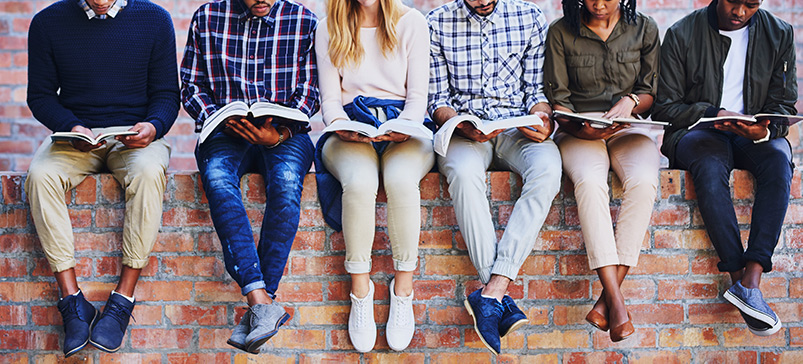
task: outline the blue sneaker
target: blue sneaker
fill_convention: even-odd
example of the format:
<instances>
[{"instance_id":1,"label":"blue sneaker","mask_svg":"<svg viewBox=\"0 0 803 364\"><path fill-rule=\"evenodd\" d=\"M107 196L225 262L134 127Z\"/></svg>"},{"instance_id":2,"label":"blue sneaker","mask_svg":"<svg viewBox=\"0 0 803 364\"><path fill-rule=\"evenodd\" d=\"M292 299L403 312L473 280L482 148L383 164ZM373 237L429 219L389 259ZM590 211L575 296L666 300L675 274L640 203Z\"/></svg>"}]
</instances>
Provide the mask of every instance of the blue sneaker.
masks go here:
<instances>
[{"instance_id":1,"label":"blue sneaker","mask_svg":"<svg viewBox=\"0 0 803 364\"><path fill-rule=\"evenodd\" d=\"M62 316L63 324L65 335L63 347L65 358L74 354L86 346L89 341L92 326L98 316L98 310L87 301L81 291L76 295L70 295L59 300L57 307Z\"/></svg>"},{"instance_id":2,"label":"blue sneaker","mask_svg":"<svg viewBox=\"0 0 803 364\"><path fill-rule=\"evenodd\" d=\"M723 295L726 300L738 308L750 331L757 336L768 336L774 334L779 331L782 326L782 322L764 300L761 291L757 288L746 288L741 285L741 281L737 281L734 285L729 288Z\"/></svg>"},{"instance_id":3,"label":"blue sneaker","mask_svg":"<svg viewBox=\"0 0 803 364\"><path fill-rule=\"evenodd\" d=\"M499 323L502 318L504 309L502 303L493 298L482 297L480 288L469 295L464 302L465 307L473 319L474 323L474 328L484 345L495 354L498 355L501 350L501 345L499 333Z\"/></svg>"},{"instance_id":4,"label":"blue sneaker","mask_svg":"<svg viewBox=\"0 0 803 364\"><path fill-rule=\"evenodd\" d=\"M112 293L107 301L106 305L101 316L92 331L90 339L90 343L94 346L103 351L112 353L120 349L135 303L130 301L126 298L119 294Z\"/></svg>"},{"instance_id":5,"label":"blue sneaker","mask_svg":"<svg viewBox=\"0 0 803 364\"><path fill-rule=\"evenodd\" d=\"M510 296L506 295L502 299L503 311L502 318L499 323L499 334L501 338L518 329L522 326L529 323L529 322L526 316L518 307Z\"/></svg>"}]
</instances>

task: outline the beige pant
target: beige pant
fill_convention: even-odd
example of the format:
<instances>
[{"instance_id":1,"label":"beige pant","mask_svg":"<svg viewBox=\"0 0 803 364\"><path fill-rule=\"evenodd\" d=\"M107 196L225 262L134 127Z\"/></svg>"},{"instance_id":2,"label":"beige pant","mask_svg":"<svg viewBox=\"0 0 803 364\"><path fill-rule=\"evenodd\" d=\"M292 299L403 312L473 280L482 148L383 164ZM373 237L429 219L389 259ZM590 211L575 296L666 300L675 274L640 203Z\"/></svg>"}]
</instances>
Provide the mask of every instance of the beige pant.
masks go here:
<instances>
[{"instance_id":1,"label":"beige pant","mask_svg":"<svg viewBox=\"0 0 803 364\"><path fill-rule=\"evenodd\" d=\"M334 135L327 139L322 151L325 166L340 182L343 188L342 201L343 209L342 213L343 231L346 248L345 268L351 274L369 273L371 268L371 251L374 239L376 197L379 184L379 173L381 168L382 178L387 197L387 222L393 257L394 267L397 271L414 271L417 263L420 228L420 196L419 183L432 167L435 160L431 141L414 138L402 143L390 143L380 157L370 143L346 142Z\"/></svg>"},{"instance_id":2,"label":"beige pant","mask_svg":"<svg viewBox=\"0 0 803 364\"><path fill-rule=\"evenodd\" d=\"M166 182L165 173L170 159L170 147L164 139L158 139L145 148L128 149L120 142L110 138L104 146L88 152L81 152L65 142L53 143L48 137L38 149L31 163L25 185L36 230L51 268L55 273L75 267L73 232L67 207L64 200L65 193L82 182L87 175L104 171L104 167L113 173L114 177L124 187L126 205L123 235L123 264L133 268L144 268L148 262L148 256L156 239L160 224L163 196ZM129 127L93 128L94 135L105 131L130 129Z\"/></svg>"},{"instance_id":3,"label":"beige pant","mask_svg":"<svg viewBox=\"0 0 803 364\"><path fill-rule=\"evenodd\" d=\"M555 138L561 153L564 170L574 184L579 218L591 269L612 265L636 266L640 250L650 219L657 191L660 158L656 145L643 129L635 127L622 130L605 140L583 140L559 131ZM607 180L609 168L613 170L622 182L623 194L614 235L609 205L609 189Z\"/></svg>"}]
</instances>

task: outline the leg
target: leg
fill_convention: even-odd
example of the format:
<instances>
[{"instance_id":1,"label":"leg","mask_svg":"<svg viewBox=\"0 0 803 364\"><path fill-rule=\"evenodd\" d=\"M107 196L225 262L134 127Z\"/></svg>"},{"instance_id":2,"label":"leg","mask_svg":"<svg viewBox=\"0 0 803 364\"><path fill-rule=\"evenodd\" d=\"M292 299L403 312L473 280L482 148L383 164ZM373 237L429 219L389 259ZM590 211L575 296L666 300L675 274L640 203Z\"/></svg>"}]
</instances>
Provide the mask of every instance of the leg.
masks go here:
<instances>
[{"instance_id":1,"label":"leg","mask_svg":"<svg viewBox=\"0 0 803 364\"><path fill-rule=\"evenodd\" d=\"M170 147L164 139L158 139L146 147L130 149L117 140L107 142L110 150L107 160L107 166L124 189L126 205L123 236L123 268L120 281L115 291L132 298L141 270L148 264L148 257L156 240L160 225L163 199L166 182L165 172L169 163Z\"/></svg>"},{"instance_id":2,"label":"leg","mask_svg":"<svg viewBox=\"0 0 803 364\"><path fill-rule=\"evenodd\" d=\"M210 214L216 231L221 242L226 268L230 275L240 286L244 296L255 290L264 290L265 286L253 237L252 229L241 198L240 178L257 153L252 146L239 138L231 137L223 133L218 133L213 135L197 148L195 153L203 185L209 202ZM249 305L253 304L249 295Z\"/></svg>"},{"instance_id":3,"label":"leg","mask_svg":"<svg viewBox=\"0 0 803 364\"><path fill-rule=\"evenodd\" d=\"M25 183L25 187L36 231L51 269L54 273L61 292L61 298L79 292L75 276L74 240L68 210L64 200L65 193L79 184L88 174L97 172L102 169L107 148L106 146L87 152L78 151L71 144L62 142L54 143L48 138L42 144L37 151L31 163Z\"/></svg>"},{"instance_id":4,"label":"leg","mask_svg":"<svg viewBox=\"0 0 803 364\"><path fill-rule=\"evenodd\" d=\"M365 297L369 291L369 274L371 267L371 254L376 226L375 221L376 197L379 184L379 159L376 152L371 144L342 141L338 136L333 136L328 139L322 150L325 166L340 182L343 188L342 199L343 208L342 215L344 241L346 245L346 258L345 263L346 271L350 273L352 278L352 293L359 298Z\"/></svg>"},{"instance_id":5,"label":"leg","mask_svg":"<svg viewBox=\"0 0 803 364\"><path fill-rule=\"evenodd\" d=\"M421 212L419 183L432 167L435 160L431 142L411 137L409 141L400 144L391 143L382 155L382 170L383 182L387 197L388 230L393 253L394 267L396 271L395 282L395 294L401 296L409 296L413 290L412 273L416 269L418 254L418 244L420 240Z\"/></svg>"},{"instance_id":6,"label":"leg","mask_svg":"<svg viewBox=\"0 0 803 364\"><path fill-rule=\"evenodd\" d=\"M718 264L719 271L730 272L741 271L744 267L743 255L744 251L741 242L740 234L730 192L729 179L730 173L733 168L733 152L729 134L717 131L706 130L688 132L680 141L677 148L676 160L679 167L685 169L691 173L698 200L698 206L709 236L721 260Z\"/></svg>"},{"instance_id":7,"label":"leg","mask_svg":"<svg viewBox=\"0 0 803 364\"><path fill-rule=\"evenodd\" d=\"M734 160L736 168L742 168L751 172L755 178L756 184L751 226L747 249L742 259L748 263L753 262L758 264L748 264L743 277L741 277L742 285L748 288L757 288L760 281L761 272L768 272L772 270L771 257L779 239L788 204L793 172L793 165L791 159L791 149L788 142L785 138L774 139L768 142L757 144L737 136L734 140Z\"/></svg>"},{"instance_id":8,"label":"leg","mask_svg":"<svg viewBox=\"0 0 803 364\"><path fill-rule=\"evenodd\" d=\"M559 190L562 176L559 150L551 138L541 143L532 142L515 129L504 132L497 137L496 154L502 165L522 176L523 184L521 195L515 204L507 226L497 248L497 257L494 263L492 274L503 276L514 281L521 266L531 251L551 206L553 200Z\"/></svg>"},{"instance_id":9,"label":"leg","mask_svg":"<svg viewBox=\"0 0 803 364\"><path fill-rule=\"evenodd\" d=\"M496 237L486 193L486 171L492 160L492 142L478 143L459 136L453 136L446 157L436 157L441 173L445 175L449 184L449 192L452 200L457 221L467 246L470 258L478 272L480 280L486 284L491 278L491 270L496 259Z\"/></svg>"},{"instance_id":10,"label":"leg","mask_svg":"<svg viewBox=\"0 0 803 364\"><path fill-rule=\"evenodd\" d=\"M298 134L273 149L258 147L261 153L260 173L264 176L266 192L266 204L258 248L258 255L266 290L273 298L283 274L299 223L301 207L300 203L304 179L312 163L314 149L308 134Z\"/></svg>"}]
</instances>

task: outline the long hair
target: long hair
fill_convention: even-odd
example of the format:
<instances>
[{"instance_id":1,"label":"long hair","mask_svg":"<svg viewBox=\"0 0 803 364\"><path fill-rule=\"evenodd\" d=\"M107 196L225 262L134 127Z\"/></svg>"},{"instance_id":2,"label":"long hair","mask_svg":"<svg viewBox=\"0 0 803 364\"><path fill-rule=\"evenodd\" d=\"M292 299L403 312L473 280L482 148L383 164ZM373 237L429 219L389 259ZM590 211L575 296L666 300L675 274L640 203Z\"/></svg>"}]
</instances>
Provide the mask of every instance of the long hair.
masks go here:
<instances>
[{"instance_id":1,"label":"long hair","mask_svg":"<svg viewBox=\"0 0 803 364\"><path fill-rule=\"evenodd\" d=\"M582 22L590 19L590 14L586 8L584 0L562 0L562 5L564 17L570 28L574 33L579 35L579 33ZM620 8L622 17L627 23L631 24L635 22L636 18L636 0L620 0Z\"/></svg>"},{"instance_id":2,"label":"long hair","mask_svg":"<svg viewBox=\"0 0 803 364\"><path fill-rule=\"evenodd\" d=\"M331 61L337 69L349 65L359 65L364 55L364 50L360 41L360 27L362 15L361 6L357 0L327 0L327 29L330 37L328 50ZM396 32L396 25L401 17L401 8L399 0L378 0L380 6L377 32L378 42L384 56L392 53L398 42Z\"/></svg>"}]
</instances>

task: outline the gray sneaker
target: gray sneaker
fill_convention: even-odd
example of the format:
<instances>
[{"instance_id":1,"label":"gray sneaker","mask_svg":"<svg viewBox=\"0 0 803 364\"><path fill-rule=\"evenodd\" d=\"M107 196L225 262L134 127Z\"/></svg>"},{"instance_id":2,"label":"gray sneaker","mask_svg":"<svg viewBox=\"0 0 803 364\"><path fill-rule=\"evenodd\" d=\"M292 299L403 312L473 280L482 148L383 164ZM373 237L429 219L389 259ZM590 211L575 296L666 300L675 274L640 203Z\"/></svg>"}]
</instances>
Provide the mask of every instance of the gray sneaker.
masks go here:
<instances>
[{"instance_id":1,"label":"gray sneaker","mask_svg":"<svg viewBox=\"0 0 803 364\"><path fill-rule=\"evenodd\" d=\"M757 288L747 288L741 285L741 281L737 281L734 285L729 288L723 295L724 298L739 309L750 331L754 334L760 336L769 336L779 331L782 326L781 321L764 300L761 291Z\"/></svg>"},{"instance_id":2,"label":"gray sneaker","mask_svg":"<svg viewBox=\"0 0 803 364\"><path fill-rule=\"evenodd\" d=\"M251 307L249 311L251 315L249 320L250 324L250 331L245 340L246 346L246 351L253 353L257 353L263 344L278 332L278 328L287 321L290 317L282 307L274 302L270 304L257 304Z\"/></svg>"},{"instance_id":3,"label":"gray sneaker","mask_svg":"<svg viewBox=\"0 0 803 364\"><path fill-rule=\"evenodd\" d=\"M227 344L228 344L240 350L246 351L246 338L250 331L251 326L250 325L251 311L250 309L246 311L238 325L233 329L231 337L227 340ZM257 352L253 352L256 354Z\"/></svg>"}]
</instances>

